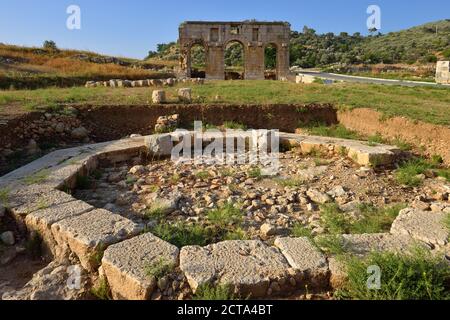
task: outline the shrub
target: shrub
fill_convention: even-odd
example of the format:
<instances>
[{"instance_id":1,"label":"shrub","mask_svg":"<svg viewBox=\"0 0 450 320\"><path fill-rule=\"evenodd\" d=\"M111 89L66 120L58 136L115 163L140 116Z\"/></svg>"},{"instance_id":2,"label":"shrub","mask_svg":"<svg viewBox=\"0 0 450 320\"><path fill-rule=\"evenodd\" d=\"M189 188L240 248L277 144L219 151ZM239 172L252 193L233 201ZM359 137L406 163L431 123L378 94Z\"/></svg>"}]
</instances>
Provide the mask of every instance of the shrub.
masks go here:
<instances>
[{"instance_id":1,"label":"shrub","mask_svg":"<svg viewBox=\"0 0 450 320\"><path fill-rule=\"evenodd\" d=\"M243 215L242 210L238 208L232 203L229 202L216 209L209 211L207 215L209 222L215 226L221 228L225 228L231 225L240 223L242 219Z\"/></svg>"},{"instance_id":2,"label":"shrub","mask_svg":"<svg viewBox=\"0 0 450 320\"><path fill-rule=\"evenodd\" d=\"M291 236L296 238L305 237L311 239L313 238L311 230L300 223L295 223L291 230Z\"/></svg>"},{"instance_id":3,"label":"shrub","mask_svg":"<svg viewBox=\"0 0 450 320\"><path fill-rule=\"evenodd\" d=\"M150 264L145 267L145 271L146 275L150 277L154 277L155 279L159 279L164 276L170 273L175 269L176 265L173 263L169 262L162 258L161 258L152 264Z\"/></svg>"},{"instance_id":4,"label":"shrub","mask_svg":"<svg viewBox=\"0 0 450 320\"><path fill-rule=\"evenodd\" d=\"M332 234L344 234L348 232L350 227L350 223L343 212L338 208L337 204L331 203L333 204L326 204L321 206L321 218L322 226L326 229Z\"/></svg>"},{"instance_id":5,"label":"shrub","mask_svg":"<svg viewBox=\"0 0 450 320\"><path fill-rule=\"evenodd\" d=\"M450 279L450 269L447 264L438 257L434 257L429 253L422 250L416 249L410 254L406 254L402 255L388 252L373 252L366 258L362 259L354 257L346 257L346 264L348 279L343 288L336 293L337 297L341 299L374 300L446 300L450 299L449 283ZM367 271L370 266L378 266L381 270L381 286L380 290L369 290L367 285L368 275Z\"/></svg>"},{"instance_id":6,"label":"shrub","mask_svg":"<svg viewBox=\"0 0 450 320\"><path fill-rule=\"evenodd\" d=\"M201 285L197 290L194 296L193 295L193 300L209 301L215 301L236 300L236 298L232 292L231 286L223 285L216 286L206 285Z\"/></svg>"},{"instance_id":7,"label":"shrub","mask_svg":"<svg viewBox=\"0 0 450 320\"><path fill-rule=\"evenodd\" d=\"M385 232L389 231L391 227L393 222L397 217L400 211L406 207L404 204L398 204L393 206L384 208L377 208L371 205L363 205L359 207L362 217L350 225L349 229L350 233L354 234L375 233Z\"/></svg>"},{"instance_id":8,"label":"shrub","mask_svg":"<svg viewBox=\"0 0 450 320\"><path fill-rule=\"evenodd\" d=\"M91 289L91 294L95 297L100 300L112 300L112 299L108 282L107 281L105 278L102 278L99 282L98 286Z\"/></svg>"},{"instance_id":9,"label":"shrub","mask_svg":"<svg viewBox=\"0 0 450 320\"><path fill-rule=\"evenodd\" d=\"M214 236L211 231L201 226L197 225L184 225L180 223L172 225L168 224L158 224L152 231L156 236L180 248L185 246L194 245L204 246L210 243L214 240Z\"/></svg>"},{"instance_id":10,"label":"shrub","mask_svg":"<svg viewBox=\"0 0 450 320\"><path fill-rule=\"evenodd\" d=\"M429 163L423 159L414 159L402 163L395 173L395 177L398 183L407 186L412 187L417 186L421 184L422 180L417 176L424 173L427 170L431 169L433 166Z\"/></svg>"},{"instance_id":11,"label":"shrub","mask_svg":"<svg viewBox=\"0 0 450 320\"><path fill-rule=\"evenodd\" d=\"M344 246L344 240L342 236L343 235L325 235L323 236L317 237L315 240L315 244L324 251L329 254L334 255L340 255L345 253Z\"/></svg>"}]
</instances>

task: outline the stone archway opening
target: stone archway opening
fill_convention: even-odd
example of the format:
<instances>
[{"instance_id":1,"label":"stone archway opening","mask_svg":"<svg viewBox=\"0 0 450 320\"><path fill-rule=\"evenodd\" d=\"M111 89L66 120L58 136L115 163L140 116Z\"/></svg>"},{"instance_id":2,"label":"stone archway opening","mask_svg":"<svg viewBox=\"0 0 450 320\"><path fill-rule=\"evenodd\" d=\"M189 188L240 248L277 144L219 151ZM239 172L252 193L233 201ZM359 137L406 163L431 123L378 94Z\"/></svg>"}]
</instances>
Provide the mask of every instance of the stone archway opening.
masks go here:
<instances>
[{"instance_id":1,"label":"stone archway opening","mask_svg":"<svg viewBox=\"0 0 450 320\"><path fill-rule=\"evenodd\" d=\"M206 78L206 51L205 46L199 43L195 43L195 44L191 46L190 50L191 64L190 68L191 72L191 77L194 78Z\"/></svg>"},{"instance_id":2,"label":"stone archway opening","mask_svg":"<svg viewBox=\"0 0 450 320\"><path fill-rule=\"evenodd\" d=\"M268 80L277 80L278 78L278 71L277 73L278 65L278 49L276 45L272 43L271 43L264 47L264 71L265 79Z\"/></svg>"},{"instance_id":3,"label":"stone archway opening","mask_svg":"<svg viewBox=\"0 0 450 320\"><path fill-rule=\"evenodd\" d=\"M244 45L239 41L233 40L228 42L224 49L224 62L225 80L244 80L245 76L245 54Z\"/></svg>"}]
</instances>

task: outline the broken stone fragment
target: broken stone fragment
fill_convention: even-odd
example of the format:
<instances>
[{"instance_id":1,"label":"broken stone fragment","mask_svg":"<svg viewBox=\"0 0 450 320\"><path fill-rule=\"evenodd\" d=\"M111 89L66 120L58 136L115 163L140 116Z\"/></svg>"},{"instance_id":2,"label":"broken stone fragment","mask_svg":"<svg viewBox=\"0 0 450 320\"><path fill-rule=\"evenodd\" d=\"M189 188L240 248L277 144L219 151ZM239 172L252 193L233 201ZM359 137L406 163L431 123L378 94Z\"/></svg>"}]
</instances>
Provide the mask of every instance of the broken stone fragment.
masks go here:
<instances>
[{"instance_id":1,"label":"broken stone fragment","mask_svg":"<svg viewBox=\"0 0 450 320\"><path fill-rule=\"evenodd\" d=\"M166 94L164 90L154 90L152 94L152 102L155 104L161 104L166 102Z\"/></svg>"},{"instance_id":2,"label":"broken stone fragment","mask_svg":"<svg viewBox=\"0 0 450 320\"><path fill-rule=\"evenodd\" d=\"M331 202L332 200L330 196L326 194L315 189L309 189L306 194L312 201L319 204L323 204Z\"/></svg>"}]
</instances>

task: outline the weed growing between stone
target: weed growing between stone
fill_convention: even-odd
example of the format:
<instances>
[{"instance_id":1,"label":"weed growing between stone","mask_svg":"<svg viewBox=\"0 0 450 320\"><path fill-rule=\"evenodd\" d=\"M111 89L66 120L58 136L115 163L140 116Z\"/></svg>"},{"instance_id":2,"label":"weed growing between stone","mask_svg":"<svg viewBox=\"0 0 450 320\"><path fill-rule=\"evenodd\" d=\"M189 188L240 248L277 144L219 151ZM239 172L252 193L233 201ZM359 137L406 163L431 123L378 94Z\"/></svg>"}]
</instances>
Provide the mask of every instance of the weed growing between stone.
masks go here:
<instances>
[{"instance_id":1,"label":"weed growing between stone","mask_svg":"<svg viewBox=\"0 0 450 320\"><path fill-rule=\"evenodd\" d=\"M145 271L146 275L150 277L154 277L157 280L171 272L175 269L176 265L167 261L162 258L157 261L153 263L146 266Z\"/></svg>"},{"instance_id":2,"label":"weed growing between stone","mask_svg":"<svg viewBox=\"0 0 450 320\"><path fill-rule=\"evenodd\" d=\"M100 279L98 284L97 286L92 288L91 290L91 294L96 298L100 300L112 300L112 298L108 282L105 278L101 278L103 279Z\"/></svg>"},{"instance_id":3,"label":"weed growing between stone","mask_svg":"<svg viewBox=\"0 0 450 320\"><path fill-rule=\"evenodd\" d=\"M339 260L345 261L348 278L343 288L336 293L336 297L340 299L371 300L446 300L450 299L450 289L449 285L450 277L450 269L445 261L443 261L439 258L432 257L430 253L419 249L414 249L411 254L403 254L403 255L387 252L377 252L371 253L367 258L347 257ZM379 290L369 290L367 284L367 271L369 266L378 266L381 270L381 286Z\"/></svg>"},{"instance_id":4,"label":"weed growing between stone","mask_svg":"<svg viewBox=\"0 0 450 320\"><path fill-rule=\"evenodd\" d=\"M194 296L193 295L193 300L208 301L217 301L234 300L238 300L232 292L232 287L224 285L212 286L208 284L207 285L203 285L198 288Z\"/></svg>"}]
</instances>

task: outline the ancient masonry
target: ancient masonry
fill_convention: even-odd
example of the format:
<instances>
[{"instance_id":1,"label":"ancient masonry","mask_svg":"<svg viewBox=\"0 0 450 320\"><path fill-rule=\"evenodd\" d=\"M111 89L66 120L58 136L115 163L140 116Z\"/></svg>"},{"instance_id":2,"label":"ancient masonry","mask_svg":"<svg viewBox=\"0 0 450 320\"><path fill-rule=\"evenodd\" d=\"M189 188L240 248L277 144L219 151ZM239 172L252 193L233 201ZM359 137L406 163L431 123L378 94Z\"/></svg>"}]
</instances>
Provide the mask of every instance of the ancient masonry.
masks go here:
<instances>
[{"instance_id":1,"label":"ancient masonry","mask_svg":"<svg viewBox=\"0 0 450 320\"><path fill-rule=\"evenodd\" d=\"M98 272L106 278L115 299L149 299L156 287L155 281L145 273L145 266L162 258L178 266L186 277L193 292L203 284L214 282L231 285L244 296L263 297L279 292L287 292L301 288L338 286L344 276L338 262L331 257L327 257L305 238L278 238L272 246L259 241L225 241L205 247L193 246L178 248L149 233L143 233L144 227L126 218L104 209L96 209L62 191L76 187L77 177L87 175L104 162L115 164L135 158L144 152L157 156L169 156L173 146L171 134L145 136L56 151L0 178L0 189L5 190L3 202L10 214L30 231L39 233L49 253L56 261L68 256L77 257L84 269L92 273ZM372 250L387 250L402 251L416 241L434 249L448 246L449 233L442 222L446 214L450 212L448 204L432 206L433 213L408 208L402 211L393 225L389 234L344 235L346 248L362 256ZM280 134L281 142L299 146L303 153L313 149L338 150L361 165L374 165L390 163L396 156L398 149L386 145L370 146L362 142L331 138L302 136L293 134Z\"/></svg>"},{"instance_id":2,"label":"ancient masonry","mask_svg":"<svg viewBox=\"0 0 450 320\"><path fill-rule=\"evenodd\" d=\"M450 84L450 61L439 61L438 63L437 61L436 74L436 81L437 83L446 84Z\"/></svg>"},{"instance_id":3,"label":"ancient masonry","mask_svg":"<svg viewBox=\"0 0 450 320\"><path fill-rule=\"evenodd\" d=\"M181 51L181 66L184 76L191 77L191 50L193 46L200 45L204 47L206 56L206 79L222 80L225 78L224 61L224 57L226 46L232 42L238 42L244 47L244 79L253 80L264 79L265 63L264 59L265 53L265 48L270 45L276 46L277 52L277 80L287 76L289 72L289 52L290 24L286 22L186 22L182 24L179 29L179 40Z\"/></svg>"}]
</instances>

